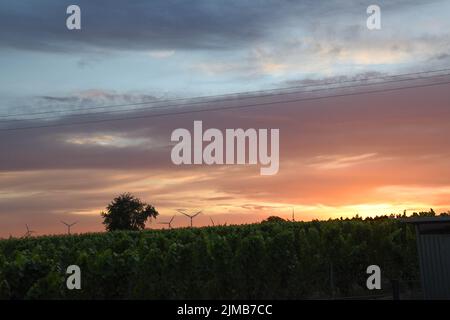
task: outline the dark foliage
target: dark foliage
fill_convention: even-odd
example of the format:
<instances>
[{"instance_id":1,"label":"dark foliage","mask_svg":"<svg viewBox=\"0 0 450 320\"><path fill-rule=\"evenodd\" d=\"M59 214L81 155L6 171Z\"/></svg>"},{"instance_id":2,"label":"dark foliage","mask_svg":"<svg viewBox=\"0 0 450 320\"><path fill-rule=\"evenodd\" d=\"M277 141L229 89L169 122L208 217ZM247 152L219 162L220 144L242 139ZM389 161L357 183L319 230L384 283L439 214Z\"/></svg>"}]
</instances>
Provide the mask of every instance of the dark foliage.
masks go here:
<instances>
[{"instance_id":1,"label":"dark foliage","mask_svg":"<svg viewBox=\"0 0 450 320\"><path fill-rule=\"evenodd\" d=\"M348 296L368 293L365 287L367 266L375 264L380 266L385 284L391 279L418 280L418 263L414 231L411 227L395 219L386 218L303 222L265 223L251 225L140 231L117 231L107 233L0 240L0 297L12 299L35 299L39 298L70 299L126 299L130 298L147 299L247 299L251 298L266 299L326 298L331 296L331 269L335 296ZM74 263L82 269L82 290L67 290L65 286L66 268Z\"/></svg>"}]
</instances>

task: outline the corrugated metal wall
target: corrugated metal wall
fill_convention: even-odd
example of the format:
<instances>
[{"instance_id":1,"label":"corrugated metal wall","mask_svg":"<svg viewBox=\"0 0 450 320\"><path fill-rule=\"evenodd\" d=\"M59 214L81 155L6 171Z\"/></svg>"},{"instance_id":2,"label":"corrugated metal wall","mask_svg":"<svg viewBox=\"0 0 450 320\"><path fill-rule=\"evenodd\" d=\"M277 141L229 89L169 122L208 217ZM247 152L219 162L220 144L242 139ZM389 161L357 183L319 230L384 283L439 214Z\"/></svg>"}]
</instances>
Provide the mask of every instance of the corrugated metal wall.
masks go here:
<instances>
[{"instance_id":1,"label":"corrugated metal wall","mask_svg":"<svg viewBox=\"0 0 450 320\"><path fill-rule=\"evenodd\" d=\"M418 237L419 255L423 290L425 299L450 299L450 234L423 234Z\"/></svg>"}]
</instances>

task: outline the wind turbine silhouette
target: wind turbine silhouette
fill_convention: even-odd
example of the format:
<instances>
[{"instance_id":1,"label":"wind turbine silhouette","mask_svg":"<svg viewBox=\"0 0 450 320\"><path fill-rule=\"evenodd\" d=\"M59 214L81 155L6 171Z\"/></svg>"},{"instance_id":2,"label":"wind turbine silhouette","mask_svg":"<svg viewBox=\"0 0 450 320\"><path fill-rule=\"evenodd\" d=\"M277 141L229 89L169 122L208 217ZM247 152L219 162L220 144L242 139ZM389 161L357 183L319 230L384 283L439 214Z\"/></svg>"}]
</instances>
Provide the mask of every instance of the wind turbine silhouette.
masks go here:
<instances>
[{"instance_id":1,"label":"wind turbine silhouette","mask_svg":"<svg viewBox=\"0 0 450 320\"><path fill-rule=\"evenodd\" d=\"M185 210L182 209L178 209L177 211L186 216L190 218L191 223L190 226L193 227L193 218L194 218L199 215L202 211L199 211L193 214L189 214L183 211Z\"/></svg>"},{"instance_id":2,"label":"wind turbine silhouette","mask_svg":"<svg viewBox=\"0 0 450 320\"><path fill-rule=\"evenodd\" d=\"M172 225L171 224L175 217L176 216L171 216L173 217L169 220L171 221L165 222L157 222L160 224L164 224L168 225L169 229L172 229Z\"/></svg>"},{"instance_id":3,"label":"wind turbine silhouette","mask_svg":"<svg viewBox=\"0 0 450 320\"><path fill-rule=\"evenodd\" d=\"M29 229L29 227L26 223L25 225L27 230L24 236L25 237L29 237L34 233L36 232L34 231Z\"/></svg>"},{"instance_id":4,"label":"wind turbine silhouette","mask_svg":"<svg viewBox=\"0 0 450 320\"><path fill-rule=\"evenodd\" d=\"M61 221L61 223L67 226L68 230L68 234L70 235L71 233L70 231L72 226L76 224L77 222L77 221L70 224L67 223L63 221Z\"/></svg>"}]
</instances>

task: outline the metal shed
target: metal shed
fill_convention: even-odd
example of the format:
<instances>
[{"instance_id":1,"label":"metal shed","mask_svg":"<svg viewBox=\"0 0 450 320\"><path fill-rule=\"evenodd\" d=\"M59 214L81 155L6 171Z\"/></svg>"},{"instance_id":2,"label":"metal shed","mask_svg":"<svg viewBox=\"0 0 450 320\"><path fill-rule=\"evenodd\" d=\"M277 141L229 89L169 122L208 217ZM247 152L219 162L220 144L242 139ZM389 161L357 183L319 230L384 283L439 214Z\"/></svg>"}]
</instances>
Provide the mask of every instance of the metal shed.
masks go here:
<instances>
[{"instance_id":1,"label":"metal shed","mask_svg":"<svg viewBox=\"0 0 450 320\"><path fill-rule=\"evenodd\" d=\"M416 229L417 241L422 287L425 299L450 299L450 217L416 217L405 219L405 222L414 224Z\"/></svg>"}]
</instances>

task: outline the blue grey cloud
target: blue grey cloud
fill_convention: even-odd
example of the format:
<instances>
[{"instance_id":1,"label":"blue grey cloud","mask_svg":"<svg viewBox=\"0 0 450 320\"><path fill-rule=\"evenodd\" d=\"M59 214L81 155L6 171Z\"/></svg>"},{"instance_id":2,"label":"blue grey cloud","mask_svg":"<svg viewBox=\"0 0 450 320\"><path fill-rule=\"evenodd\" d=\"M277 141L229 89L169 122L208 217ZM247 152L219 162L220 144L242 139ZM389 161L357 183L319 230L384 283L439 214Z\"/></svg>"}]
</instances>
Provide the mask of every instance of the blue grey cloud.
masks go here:
<instances>
[{"instance_id":1,"label":"blue grey cloud","mask_svg":"<svg viewBox=\"0 0 450 320\"><path fill-rule=\"evenodd\" d=\"M21 2L3 1L0 5L0 46L22 49L58 52L113 49L131 49L135 50L152 49L235 49L241 46L246 46L267 37L287 21L297 21L300 27L304 23L309 23L313 29L325 21L336 20L337 15L342 18L357 13L364 13L370 1L339 1L249 0L230 1L220 0L174 0L132 1L80 0L75 3L82 8L82 31L68 31L65 25L67 7L75 2L67 0L48 0L34 1L26 0ZM420 4L424 1L379 1L385 10L398 10L403 7ZM355 33L355 29L348 31Z\"/></svg>"}]
</instances>

